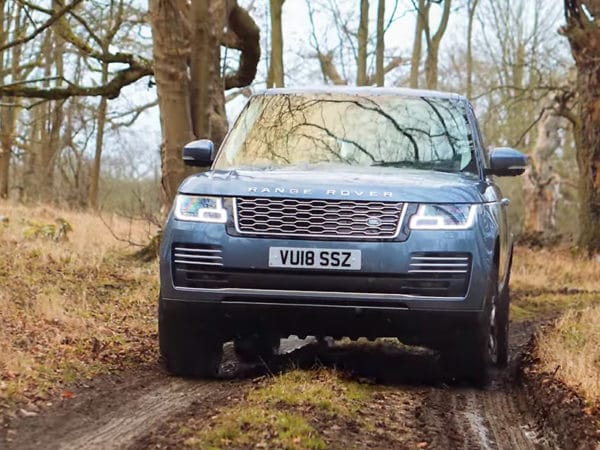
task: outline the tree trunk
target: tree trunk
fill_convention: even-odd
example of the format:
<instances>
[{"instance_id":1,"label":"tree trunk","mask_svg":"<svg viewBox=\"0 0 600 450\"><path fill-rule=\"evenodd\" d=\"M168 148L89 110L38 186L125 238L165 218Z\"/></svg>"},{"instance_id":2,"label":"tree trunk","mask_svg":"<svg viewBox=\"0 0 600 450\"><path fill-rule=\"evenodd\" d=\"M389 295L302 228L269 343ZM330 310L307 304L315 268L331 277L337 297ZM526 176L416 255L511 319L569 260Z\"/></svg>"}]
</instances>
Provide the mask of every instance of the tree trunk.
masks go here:
<instances>
[{"instance_id":1,"label":"tree trunk","mask_svg":"<svg viewBox=\"0 0 600 450\"><path fill-rule=\"evenodd\" d=\"M577 69L577 85L579 100L579 121L575 129L575 137L577 144L577 158L580 174L580 246L591 254L600 253L600 22L600 12L595 1L575 0L565 0L565 8L566 24L561 31L568 38Z\"/></svg>"},{"instance_id":2,"label":"tree trunk","mask_svg":"<svg viewBox=\"0 0 600 450\"><path fill-rule=\"evenodd\" d=\"M171 203L181 182L190 171L182 164L181 153L183 146L194 139L207 138L212 139L218 148L227 131L227 123L224 104L224 88L242 87L250 83L254 78L260 55L259 30L247 12L233 1L219 1L199 0L189 3L185 0L150 0L150 13L153 39L154 71L157 87L163 139L161 150L163 199L165 207ZM223 78L220 72L220 44L240 50L239 66L237 71ZM223 33L226 24L228 31Z\"/></svg>"},{"instance_id":3,"label":"tree trunk","mask_svg":"<svg viewBox=\"0 0 600 450\"><path fill-rule=\"evenodd\" d=\"M184 51L188 46L188 40L186 36L186 25L179 10L173 2L162 0L150 0L150 11L153 40L154 71L158 95L163 141L161 147L162 189L166 202L171 202L175 195L179 184L185 176L185 168L181 160L181 152L184 145L193 140L192 123L189 99L190 94L187 73L187 62L188 54ZM199 0L195 3L206 4L208 0Z\"/></svg>"},{"instance_id":4,"label":"tree trunk","mask_svg":"<svg viewBox=\"0 0 600 450\"><path fill-rule=\"evenodd\" d=\"M7 198L9 187L9 176L10 160L12 144L10 141L11 131L8 122L13 110L13 107L4 106L0 108L0 198ZM5 18L5 13L6 0L0 0L0 46L2 46L8 41L8 27ZM5 62L4 55L0 51L0 83L4 84Z\"/></svg>"},{"instance_id":5,"label":"tree trunk","mask_svg":"<svg viewBox=\"0 0 600 450\"><path fill-rule=\"evenodd\" d=\"M357 86L362 86L366 85L367 79L367 55L368 33L368 14L369 4L368 0L360 0L360 19L358 31L358 45L357 68Z\"/></svg>"},{"instance_id":6,"label":"tree trunk","mask_svg":"<svg viewBox=\"0 0 600 450\"><path fill-rule=\"evenodd\" d=\"M425 27L428 27L429 15L429 9L430 5L429 0L419 0L417 11L417 15L412 53L411 58L411 68L409 86L414 89L419 88L419 73L422 50L422 38Z\"/></svg>"},{"instance_id":7,"label":"tree trunk","mask_svg":"<svg viewBox=\"0 0 600 450\"><path fill-rule=\"evenodd\" d=\"M267 88L278 87L284 87L283 47L282 20L282 7L285 0L270 0L271 39L271 54L267 82Z\"/></svg>"},{"instance_id":8,"label":"tree trunk","mask_svg":"<svg viewBox=\"0 0 600 450\"><path fill-rule=\"evenodd\" d=\"M51 102L46 102L33 108L31 131L28 149L28 160L27 176L24 183L25 199L29 201L37 201L48 202L52 199L54 171L54 157L57 144L56 125L60 126L60 111L55 112L61 108ZM53 75L54 59L56 55L53 47L53 34L49 33L45 36L40 52L45 56L44 67L44 87L50 86L50 79Z\"/></svg>"},{"instance_id":9,"label":"tree trunk","mask_svg":"<svg viewBox=\"0 0 600 450\"><path fill-rule=\"evenodd\" d=\"M107 97L103 96L100 100L99 106L96 115L96 131L95 154L92 168L89 188L88 193L88 206L94 210L98 210L98 202L99 184L101 165L101 161L105 130L105 126L108 102ZM107 63L102 63L102 84L105 84L108 80L108 70L109 68Z\"/></svg>"},{"instance_id":10,"label":"tree trunk","mask_svg":"<svg viewBox=\"0 0 600 450\"><path fill-rule=\"evenodd\" d=\"M425 66L426 76L426 85L428 89L437 89L438 85L438 58L441 41L446 31L449 19L451 4L451 0L444 0L444 7L438 28L433 37L429 38L430 34L429 27L425 28L425 32L428 43L427 57Z\"/></svg>"},{"instance_id":11,"label":"tree trunk","mask_svg":"<svg viewBox=\"0 0 600 450\"><path fill-rule=\"evenodd\" d=\"M1 129L0 130L0 198L8 199L9 193L9 185L10 165L11 153L16 125L16 107L12 106L6 106L1 109L0 114ZM9 97L8 102L14 101Z\"/></svg>"},{"instance_id":12,"label":"tree trunk","mask_svg":"<svg viewBox=\"0 0 600 450\"><path fill-rule=\"evenodd\" d=\"M560 123L560 118L550 111L546 111L539 123L535 148L531 156L530 165L524 177L525 183L524 189L525 199L525 217L524 232L532 234L540 234L552 232L556 229L556 209L560 194L560 180L553 170L552 158L562 142L559 135Z\"/></svg>"},{"instance_id":13,"label":"tree trunk","mask_svg":"<svg viewBox=\"0 0 600 450\"><path fill-rule=\"evenodd\" d=\"M384 36L385 32L384 28L385 10L385 0L378 0L377 25L377 32L376 55L376 68L375 79L377 86L384 86L384 80L385 76L384 67L384 53L385 47Z\"/></svg>"},{"instance_id":14,"label":"tree trunk","mask_svg":"<svg viewBox=\"0 0 600 450\"><path fill-rule=\"evenodd\" d=\"M473 77L473 66L472 43L473 28L476 8L477 8L479 0L469 0L468 7L467 41L466 62L466 95L468 99L471 99L473 95L472 79Z\"/></svg>"}]
</instances>

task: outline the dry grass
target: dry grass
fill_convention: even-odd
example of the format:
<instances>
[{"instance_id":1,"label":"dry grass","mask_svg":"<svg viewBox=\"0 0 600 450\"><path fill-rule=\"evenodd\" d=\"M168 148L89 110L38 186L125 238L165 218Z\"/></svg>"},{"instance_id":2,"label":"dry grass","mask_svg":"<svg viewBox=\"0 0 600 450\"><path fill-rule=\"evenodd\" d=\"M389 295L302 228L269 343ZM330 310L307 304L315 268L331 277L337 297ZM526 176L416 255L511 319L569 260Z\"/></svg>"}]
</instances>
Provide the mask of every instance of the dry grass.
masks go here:
<instances>
[{"instance_id":1,"label":"dry grass","mask_svg":"<svg viewBox=\"0 0 600 450\"><path fill-rule=\"evenodd\" d=\"M534 319L540 316L551 316L570 309L581 309L591 305L600 303L600 262L583 258L573 254L567 249L556 248L534 250L518 246L515 251L511 282L512 297L511 314L513 320Z\"/></svg>"},{"instance_id":2,"label":"dry grass","mask_svg":"<svg viewBox=\"0 0 600 450\"><path fill-rule=\"evenodd\" d=\"M539 333L537 350L542 366L550 373L556 372L556 376L581 394L592 403L600 400L600 262L580 257L571 253L568 249L538 249L516 248L511 283L513 294L511 310L513 320L538 318L542 316L551 317L558 317L554 327L546 327Z\"/></svg>"},{"instance_id":3,"label":"dry grass","mask_svg":"<svg viewBox=\"0 0 600 450\"><path fill-rule=\"evenodd\" d=\"M69 383L134 362L155 359L155 308L157 292L156 265L133 263L127 256L135 249L116 239L98 216L43 207L24 207L0 201L0 216L9 220L0 219L0 366L0 408L24 402L33 403L50 399ZM145 242L152 231L144 222L135 223L116 217L105 219L115 233L127 240Z\"/></svg>"},{"instance_id":4,"label":"dry grass","mask_svg":"<svg viewBox=\"0 0 600 450\"><path fill-rule=\"evenodd\" d=\"M557 321L554 327L546 330L538 337L538 344L537 351L545 369L552 373L556 371L556 376L582 394L592 404L600 404L600 305L578 311L568 311Z\"/></svg>"},{"instance_id":5,"label":"dry grass","mask_svg":"<svg viewBox=\"0 0 600 450\"><path fill-rule=\"evenodd\" d=\"M511 287L517 291L547 291L566 292L575 290L600 292L600 262L577 256L565 248L539 249L535 250L523 247L517 247L515 251L513 267L511 278Z\"/></svg>"}]
</instances>

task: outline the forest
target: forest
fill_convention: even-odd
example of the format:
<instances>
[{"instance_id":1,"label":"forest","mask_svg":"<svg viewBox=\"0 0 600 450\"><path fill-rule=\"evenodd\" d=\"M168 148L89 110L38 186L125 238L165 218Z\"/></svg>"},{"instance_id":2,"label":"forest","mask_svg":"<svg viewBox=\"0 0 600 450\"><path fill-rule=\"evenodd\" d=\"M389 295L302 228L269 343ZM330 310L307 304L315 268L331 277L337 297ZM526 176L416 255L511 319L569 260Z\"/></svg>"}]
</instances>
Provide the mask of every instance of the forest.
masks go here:
<instances>
[{"instance_id":1,"label":"forest","mask_svg":"<svg viewBox=\"0 0 600 450\"><path fill-rule=\"evenodd\" d=\"M600 311L600 2L593 0L0 0L0 447L27 448L44 446L155 448L451 448L592 448L600 442ZM272 88L344 85L407 88L459 93L472 102L487 148L510 147L529 155L529 166L522 177L499 180L504 196L511 199L509 214L516 240L512 280L510 374L495 377L497 389L479 390L450 383L436 372L435 360L397 342L341 342L328 352L315 343L293 343L271 367L239 367L227 360L228 375L215 385L171 379L163 370L156 348L157 251L163 224L182 180L201 169L184 166L181 149L192 140L211 139L217 148L251 95ZM94 428L79 417L90 408L105 416ZM405 368L391 376L386 365ZM563 425L574 416L571 430Z\"/></svg>"},{"instance_id":2,"label":"forest","mask_svg":"<svg viewBox=\"0 0 600 450\"><path fill-rule=\"evenodd\" d=\"M396 86L442 90L465 94L476 107L488 146L514 146L530 155L531 168L521 185L507 187L516 203L514 219L522 233L572 237L589 250L598 248L598 187L594 138L594 114L593 15L590 7L576 2L508 1L415 1L339 3L327 1L287 3L285 12L283 2L236 4L232 2L151 2L147 5L134 0L105 2L3 2L0 38L2 86L0 177L0 196L23 202L50 202L76 208L160 211L160 206L168 203L186 173L179 156L182 146L195 138L208 137L219 144L244 101L254 91L274 86L349 85Z\"/></svg>"}]
</instances>

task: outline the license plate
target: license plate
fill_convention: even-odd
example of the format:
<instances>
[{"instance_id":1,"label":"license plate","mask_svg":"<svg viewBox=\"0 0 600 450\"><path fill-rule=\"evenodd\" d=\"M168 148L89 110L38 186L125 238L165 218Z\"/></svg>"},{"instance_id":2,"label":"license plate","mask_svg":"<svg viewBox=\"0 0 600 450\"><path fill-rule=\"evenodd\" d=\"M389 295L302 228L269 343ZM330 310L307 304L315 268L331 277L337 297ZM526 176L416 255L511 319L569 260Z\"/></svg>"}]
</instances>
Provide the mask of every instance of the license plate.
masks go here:
<instances>
[{"instance_id":1,"label":"license plate","mask_svg":"<svg viewBox=\"0 0 600 450\"><path fill-rule=\"evenodd\" d=\"M335 270L361 270L361 250L309 248L277 247L269 247L269 267L278 268L332 269Z\"/></svg>"}]
</instances>

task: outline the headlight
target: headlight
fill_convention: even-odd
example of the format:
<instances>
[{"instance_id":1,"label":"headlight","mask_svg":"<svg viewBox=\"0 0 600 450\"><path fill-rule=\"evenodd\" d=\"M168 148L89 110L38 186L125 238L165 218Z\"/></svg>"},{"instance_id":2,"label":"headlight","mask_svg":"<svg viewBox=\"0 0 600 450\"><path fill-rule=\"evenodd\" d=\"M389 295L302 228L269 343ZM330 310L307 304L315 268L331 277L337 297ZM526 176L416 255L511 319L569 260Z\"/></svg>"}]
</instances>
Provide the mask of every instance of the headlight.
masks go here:
<instances>
[{"instance_id":1,"label":"headlight","mask_svg":"<svg viewBox=\"0 0 600 450\"><path fill-rule=\"evenodd\" d=\"M472 227L474 222L477 210L477 205L460 205L438 204L421 204L417 211L412 217L409 224L411 229L420 230L464 230Z\"/></svg>"},{"instance_id":2,"label":"headlight","mask_svg":"<svg viewBox=\"0 0 600 450\"><path fill-rule=\"evenodd\" d=\"M186 221L194 221L212 223L225 223L227 220L227 211L223 207L223 200L219 197L212 197L188 195L181 194L176 197L176 201L174 214L176 219Z\"/></svg>"}]
</instances>

